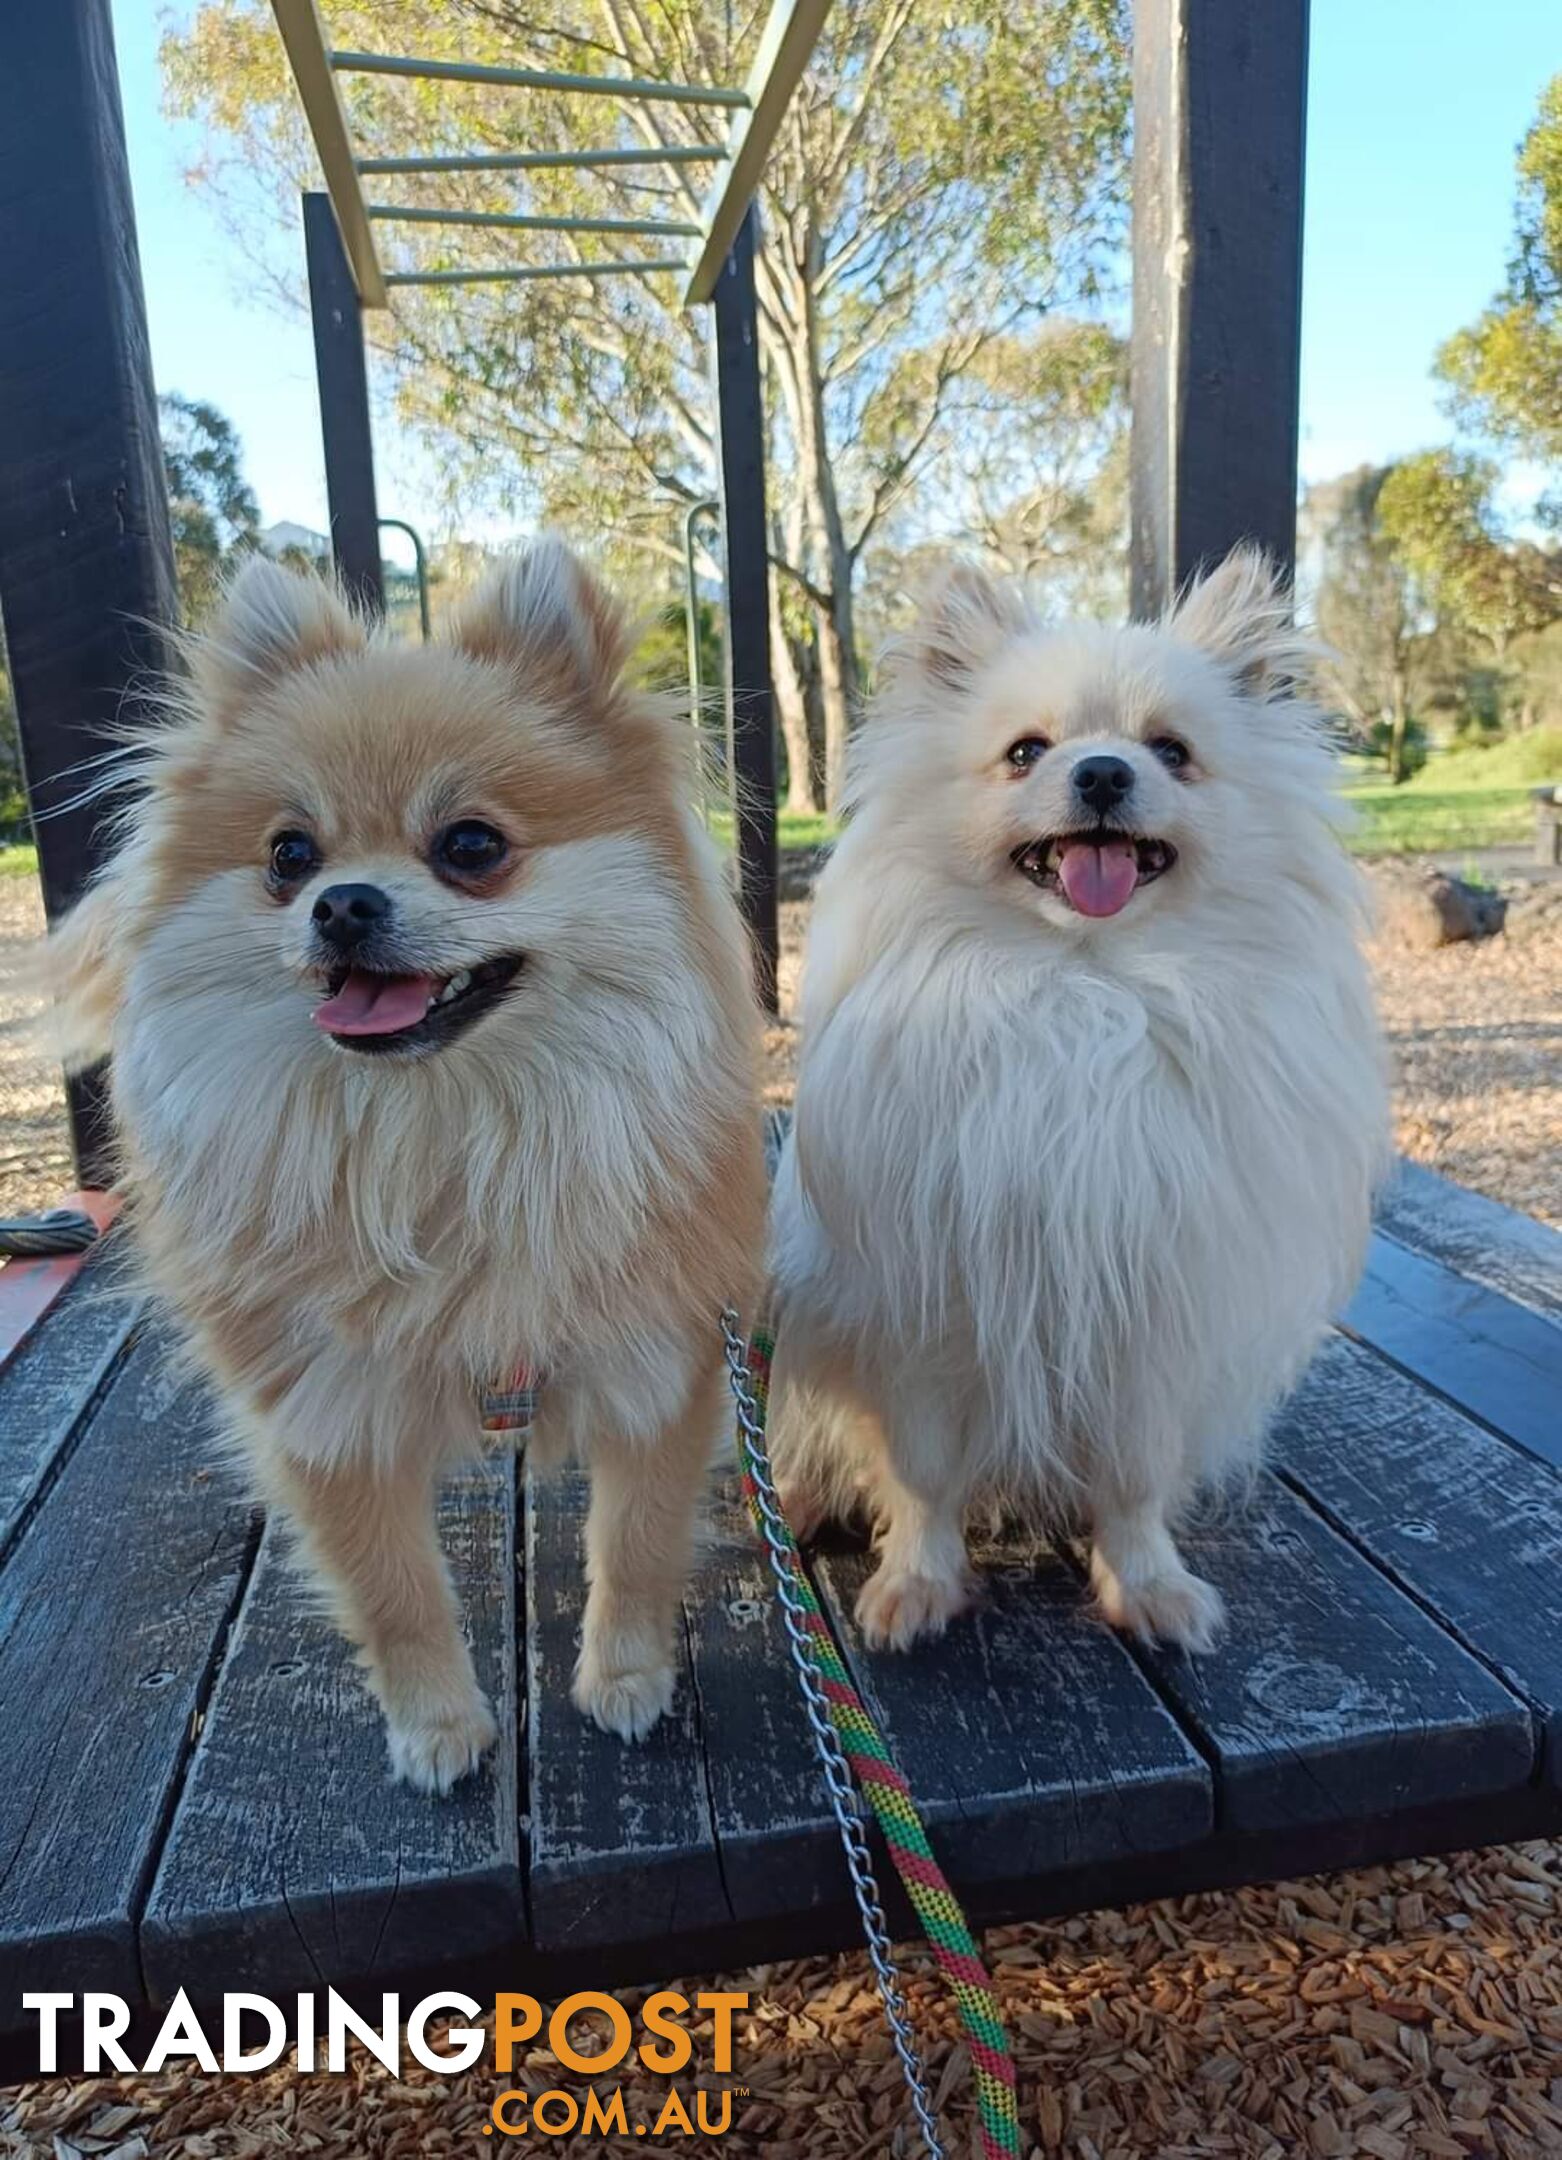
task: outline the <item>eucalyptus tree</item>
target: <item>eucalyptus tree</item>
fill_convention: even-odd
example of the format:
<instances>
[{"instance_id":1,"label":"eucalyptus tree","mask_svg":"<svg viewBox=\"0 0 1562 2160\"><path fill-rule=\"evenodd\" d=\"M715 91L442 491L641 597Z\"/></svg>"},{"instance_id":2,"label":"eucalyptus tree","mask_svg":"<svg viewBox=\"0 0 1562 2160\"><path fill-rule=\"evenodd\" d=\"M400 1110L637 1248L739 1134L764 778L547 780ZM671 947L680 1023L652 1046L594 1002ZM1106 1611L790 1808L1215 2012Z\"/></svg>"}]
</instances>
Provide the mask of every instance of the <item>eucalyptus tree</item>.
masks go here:
<instances>
[{"instance_id":1,"label":"eucalyptus tree","mask_svg":"<svg viewBox=\"0 0 1562 2160\"><path fill-rule=\"evenodd\" d=\"M1050 311L1093 302L1121 249L1128 98L1127 0L840 0L789 112L762 186L758 292L770 418L774 622L793 801L808 803L819 763L833 800L860 675L856 606L864 557L934 478L955 429L981 425L959 396L986 360ZM401 288L392 319L369 327L382 339L401 416L436 448L452 500L553 520L586 539L678 560L684 511L714 492L706 323L684 310L676 273L611 278ZM742 82L765 9L685 0L562 0L536 11L527 0L327 0L334 45L521 66L727 84ZM205 131L193 178L218 198L238 240L280 290L297 290L297 266L281 253L298 187L312 180L311 148L264 0L206 0L163 40L167 103ZM727 124L721 109L360 75L341 80L361 153L544 153L594 147L687 151L713 147ZM402 202L540 215L696 222L711 167L675 163L448 173L375 182L376 193ZM408 224L377 227L388 262L415 269L660 255L668 244L652 235L542 233ZM808 688L822 717L823 760L808 754Z\"/></svg>"}]
</instances>

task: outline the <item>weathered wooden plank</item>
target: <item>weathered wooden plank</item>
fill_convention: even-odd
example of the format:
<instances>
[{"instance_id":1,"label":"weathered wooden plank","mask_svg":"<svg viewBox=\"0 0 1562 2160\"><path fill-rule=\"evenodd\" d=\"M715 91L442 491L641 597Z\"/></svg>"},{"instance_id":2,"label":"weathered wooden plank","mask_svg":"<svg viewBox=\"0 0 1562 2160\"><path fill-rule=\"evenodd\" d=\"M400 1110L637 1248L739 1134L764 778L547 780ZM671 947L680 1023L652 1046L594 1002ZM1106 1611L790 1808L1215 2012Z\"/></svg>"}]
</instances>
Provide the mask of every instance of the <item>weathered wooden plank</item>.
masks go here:
<instances>
[{"instance_id":1,"label":"weathered wooden plank","mask_svg":"<svg viewBox=\"0 0 1562 2160\"><path fill-rule=\"evenodd\" d=\"M840 1901L846 1890L844 1859L795 1672L775 1583L735 1477L724 1481L712 1504L709 1538L684 1608L706 1781L720 1863L730 1908L740 1922L777 1914L796 1916Z\"/></svg>"},{"instance_id":2,"label":"weathered wooden plank","mask_svg":"<svg viewBox=\"0 0 1562 2160\"><path fill-rule=\"evenodd\" d=\"M1461 1186L1403 1157L1377 1203L1378 1225L1397 1240L1508 1297L1562 1319L1562 1234L1529 1216Z\"/></svg>"},{"instance_id":3,"label":"weathered wooden plank","mask_svg":"<svg viewBox=\"0 0 1562 2160\"><path fill-rule=\"evenodd\" d=\"M1265 1474L1250 1505L1183 1538L1189 1564L1223 1591L1230 1623L1215 1653L1195 1660L1161 1649L1144 1652L1146 1665L1214 1762L1220 1828L1240 1834L1308 1829L1511 1792L1528 1785L1536 1762L1536 1736L1528 1708L1294 1494Z\"/></svg>"},{"instance_id":4,"label":"weathered wooden plank","mask_svg":"<svg viewBox=\"0 0 1562 2160\"><path fill-rule=\"evenodd\" d=\"M118 1264L106 1254L90 1261L0 1373L0 1560L7 1553L125 1351L141 1307L138 1296L117 1285Z\"/></svg>"},{"instance_id":5,"label":"weathered wooden plank","mask_svg":"<svg viewBox=\"0 0 1562 2160\"><path fill-rule=\"evenodd\" d=\"M1346 1329L1498 1431L1552 1464L1562 1466L1562 1322L1510 1299L1379 1232L1372 1239L1365 1275L1342 1322Z\"/></svg>"},{"instance_id":6,"label":"weathered wooden plank","mask_svg":"<svg viewBox=\"0 0 1562 2160\"><path fill-rule=\"evenodd\" d=\"M261 1974L267 1988L393 1984L395 1975L488 1955L525 1941L517 1797L514 1460L502 1455L454 1479L441 1500L440 1522L482 1683L496 1707L501 1737L481 1771L439 1800L390 1782L382 1720L341 1637L310 1609L277 1523L268 1528L171 1828L141 1930L144 1969L154 1998L167 1999L182 1985L197 1999L232 1987L236 1970Z\"/></svg>"},{"instance_id":7,"label":"weathered wooden plank","mask_svg":"<svg viewBox=\"0 0 1562 2160\"><path fill-rule=\"evenodd\" d=\"M1358 1344L1337 1338L1325 1348L1279 1420L1274 1439L1274 1462L1337 1526L1499 1672L1506 1684L1535 1708L1543 1724L1545 1768L1553 1783L1562 1782L1562 1484L1551 1470L1467 1418Z\"/></svg>"},{"instance_id":8,"label":"weathered wooden plank","mask_svg":"<svg viewBox=\"0 0 1562 2160\"><path fill-rule=\"evenodd\" d=\"M978 1550L986 1602L941 1639L906 1656L867 1651L851 1613L870 1560L859 1551L818 1554L813 1571L864 1698L878 1717L935 1836L941 1860L956 1884L991 1889L1113 1859L1189 1845L1210 1831L1213 1807L1210 1772L1124 1647L1085 1608L1076 1576L1058 1555L1012 1543Z\"/></svg>"},{"instance_id":9,"label":"weathered wooden plank","mask_svg":"<svg viewBox=\"0 0 1562 2160\"><path fill-rule=\"evenodd\" d=\"M171 1376L163 1343L153 1338L135 1347L0 1576L0 1932L0 2028L22 2023L18 1999L24 1987L141 1994L134 1925L223 1635L247 1572L253 1547L253 1514L229 1481L211 1471L208 1408L199 1391Z\"/></svg>"},{"instance_id":10,"label":"weathered wooden plank","mask_svg":"<svg viewBox=\"0 0 1562 2160\"><path fill-rule=\"evenodd\" d=\"M556 1952L669 1937L722 1926L733 1917L721 1871L700 1742L699 1705L686 1645L673 1709L637 1747L602 1732L575 1709L569 1695L585 1600L581 1539L587 1499L586 1480L576 1473L542 1478L529 1469L526 1476L526 1614L530 1904L534 1940L540 1951Z\"/></svg>"}]
</instances>

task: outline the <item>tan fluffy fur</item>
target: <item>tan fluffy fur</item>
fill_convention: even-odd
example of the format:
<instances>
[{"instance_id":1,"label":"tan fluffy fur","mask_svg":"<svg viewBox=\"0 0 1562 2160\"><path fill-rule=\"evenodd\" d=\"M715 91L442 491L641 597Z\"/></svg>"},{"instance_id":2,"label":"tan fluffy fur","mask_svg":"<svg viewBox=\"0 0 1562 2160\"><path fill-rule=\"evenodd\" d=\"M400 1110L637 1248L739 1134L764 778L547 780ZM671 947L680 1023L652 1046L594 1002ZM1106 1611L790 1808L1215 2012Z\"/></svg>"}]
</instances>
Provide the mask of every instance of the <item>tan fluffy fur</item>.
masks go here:
<instances>
[{"instance_id":1,"label":"tan fluffy fur","mask_svg":"<svg viewBox=\"0 0 1562 2160\"><path fill-rule=\"evenodd\" d=\"M719 1307L747 1296L762 1243L763 1191L755 1111L757 1025L742 930L697 817L687 735L624 679L627 639L619 610L565 549L547 542L497 572L437 645L420 649L368 634L327 587L257 562L240 575L166 722L145 740L120 852L50 946L66 1041L77 1063L108 1052L135 1237L152 1283L186 1327L267 1497L285 1508L384 1709L395 1773L438 1790L473 1766L493 1735L434 1528L435 1486L476 1441L476 1390L524 1357L547 1375L534 1451L583 1458L592 1473L586 1620L574 1693L582 1709L627 1738L645 1732L671 1700L671 1640L719 1408ZM356 879L388 892L416 967L444 977L502 952L528 956L508 997L447 1048L423 1057L354 1056L311 1024L323 992L308 917L323 886ZM451 890L424 859L438 827L475 815L511 840L509 858L480 889ZM301 825L318 839L323 866L285 902L265 882L272 835Z\"/></svg>"}]
</instances>

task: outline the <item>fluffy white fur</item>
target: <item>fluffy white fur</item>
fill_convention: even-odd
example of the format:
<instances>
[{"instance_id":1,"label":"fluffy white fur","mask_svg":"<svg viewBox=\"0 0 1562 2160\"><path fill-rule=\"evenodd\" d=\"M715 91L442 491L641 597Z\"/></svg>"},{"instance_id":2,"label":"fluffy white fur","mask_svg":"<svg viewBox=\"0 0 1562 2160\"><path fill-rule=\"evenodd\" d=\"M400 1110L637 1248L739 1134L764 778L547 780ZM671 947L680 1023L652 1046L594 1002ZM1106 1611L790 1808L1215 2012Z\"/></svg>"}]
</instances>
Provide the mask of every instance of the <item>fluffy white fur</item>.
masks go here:
<instances>
[{"instance_id":1,"label":"fluffy white fur","mask_svg":"<svg viewBox=\"0 0 1562 2160\"><path fill-rule=\"evenodd\" d=\"M1215 1636L1220 1599L1182 1563L1174 1527L1196 1492L1256 1462L1267 1416L1356 1280L1389 1135L1384 1068L1359 937L1359 886L1337 838L1330 757L1297 685L1309 658L1262 558L1239 551L1157 627L1043 629L1020 595L960 568L932 594L858 740L849 825L818 889L807 962L797 1113L772 1209L778 1306L777 1450L793 1504L805 1520L867 1500L881 1543L859 1612L869 1639L899 1646L940 1630L970 1595L963 1523L973 1501L995 1499L1047 1522L1088 1524L1097 1599L1114 1624L1197 1649ZM1132 829L1173 843L1179 859L1109 919L1090 919L1020 874L1014 852L1082 822L1069 790L1078 758L1105 750L1133 766ZM1010 745L1037 736L1051 746L1028 771L1013 769ZM1192 753L1178 775L1148 745L1170 734Z\"/></svg>"},{"instance_id":2,"label":"fluffy white fur","mask_svg":"<svg viewBox=\"0 0 1562 2160\"><path fill-rule=\"evenodd\" d=\"M166 723L147 739L121 852L49 948L79 1060L108 1051L135 1240L152 1284L183 1322L262 1490L294 1518L306 1562L363 1659L386 1716L394 1772L435 1790L472 1768L493 1733L433 1528L437 1481L478 1446L477 1393L526 1358L546 1376L535 1451L580 1454L592 1470L588 1607L575 1695L583 1709L626 1738L644 1733L670 1701L678 1602L721 1403L719 1305L747 1292L764 1210L754 1104L756 1027L746 948L720 867L694 814L686 731L624 680L626 627L613 604L563 548L548 543L498 572L436 647L368 636L328 588L258 562L241 574ZM312 1024L330 958L314 934L311 903L336 881L370 881L390 897L401 968L442 980L495 955L526 955L510 993L457 1040L427 1054L357 1055ZM435 837L452 819L491 820L511 844L498 873L464 887L436 874ZM315 836L322 861L296 892L267 885L273 835L294 827Z\"/></svg>"}]
</instances>

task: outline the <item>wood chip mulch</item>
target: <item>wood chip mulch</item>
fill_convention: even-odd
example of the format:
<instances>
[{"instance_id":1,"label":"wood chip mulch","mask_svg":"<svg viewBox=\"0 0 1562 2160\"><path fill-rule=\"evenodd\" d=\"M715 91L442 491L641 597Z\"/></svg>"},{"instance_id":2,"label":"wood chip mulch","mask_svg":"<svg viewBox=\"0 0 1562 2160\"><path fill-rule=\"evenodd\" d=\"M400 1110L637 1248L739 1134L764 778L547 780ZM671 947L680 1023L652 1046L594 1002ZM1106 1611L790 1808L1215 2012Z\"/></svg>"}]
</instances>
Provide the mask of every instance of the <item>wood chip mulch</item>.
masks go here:
<instances>
[{"instance_id":1,"label":"wood chip mulch","mask_svg":"<svg viewBox=\"0 0 1562 2160\"><path fill-rule=\"evenodd\" d=\"M1090 2160L1218 2155L1254 2160L1458 2160L1562 2153L1562 1864L1554 1846L1536 1844L998 1930L986 1942L1017 2058L1026 2154ZM0 2153L12 2160L74 2160L74 2155L245 2160L294 2151L389 2160L499 2150L481 2131L500 2081L484 2068L445 2082L417 2068L398 2083L373 2063L347 2076L299 2079L283 2068L252 2078L186 2076L33 2084L0 2104ZM904 2096L863 1958L857 1956L759 1967L715 1983L751 1991L751 2013L737 2018L735 2076L749 2087L724 2138L540 2138L509 2149L584 2156L675 2151L711 2160L857 2160L917 2151L903 2136ZM918 1964L907 1985L953 2157L976 2152L964 2053L938 1977ZM628 2119L653 2119L667 2085L645 2076L625 2090ZM573 2083L540 2048L527 2056L525 2079L535 2089Z\"/></svg>"}]
</instances>

